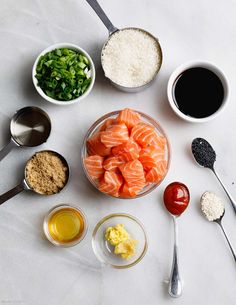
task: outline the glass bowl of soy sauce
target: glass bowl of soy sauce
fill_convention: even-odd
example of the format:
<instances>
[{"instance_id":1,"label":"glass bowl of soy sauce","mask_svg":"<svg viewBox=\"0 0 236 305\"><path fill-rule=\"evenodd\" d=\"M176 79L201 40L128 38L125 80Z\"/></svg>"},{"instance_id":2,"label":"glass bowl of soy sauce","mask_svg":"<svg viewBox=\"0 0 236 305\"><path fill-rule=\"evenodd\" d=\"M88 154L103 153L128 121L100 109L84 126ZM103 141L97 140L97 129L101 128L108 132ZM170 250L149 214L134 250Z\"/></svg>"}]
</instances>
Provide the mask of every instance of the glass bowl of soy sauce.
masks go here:
<instances>
[{"instance_id":1,"label":"glass bowl of soy sauce","mask_svg":"<svg viewBox=\"0 0 236 305\"><path fill-rule=\"evenodd\" d=\"M229 89L228 82L223 72L218 67L211 63L200 61L195 61L193 62L189 62L178 67L171 75L168 82L167 90L167 94L170 105L174 112L181 118L187 121L197 123L207 122L207 121L211 120L220 114L224 109L227 103L229 94Z\"/></svg>"}]
</instances>

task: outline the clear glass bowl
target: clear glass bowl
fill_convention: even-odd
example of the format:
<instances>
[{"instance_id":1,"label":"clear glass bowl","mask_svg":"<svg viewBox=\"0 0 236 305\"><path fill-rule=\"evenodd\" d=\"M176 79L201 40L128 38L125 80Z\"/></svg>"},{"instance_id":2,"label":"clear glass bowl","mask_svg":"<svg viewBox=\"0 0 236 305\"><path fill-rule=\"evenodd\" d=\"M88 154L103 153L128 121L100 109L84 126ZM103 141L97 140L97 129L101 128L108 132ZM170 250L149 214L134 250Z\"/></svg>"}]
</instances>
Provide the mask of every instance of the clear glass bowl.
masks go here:
<instances>
[{"instance_id":1,"label":"clear glass bowl","mask_svg":"<svg viewBox=\"0 0 236 305\"><path fill-rule=\"evenodd\" d=\"M94 229L92 237L92 244L93 250L96 256L100 262L111 267L120 269L127 268L133 266L142 260L146 253L148 246L148 242L145 230L142 224L139 220L129 214L121 213L111 214L107 216L100 220ZM127 260L120 257L120 256L113 253L114 247L110 245L108 241L105 240L105 232L108 227L112 226L116 226L118 224L123 224L125 227L131 238L137 241L136 250L135 255Z\"/></svg>"},{"instance_id":2,"label":"clear glass bowl","mask_svg":"<svg viewBox=\"0 0 236 305\"><path fill-rule=\"evenodd\" d=\"M157 183L153 183L148 185L144 187L140 193L135 197L130 198L122 197L116 197L114 198L123 199L133 199L141 197L153 191L157 186L161 184L168 172L170 163L171 155L171 153L169 141L167 136L163 129L154 119L147 115L143 113L136 110L133 110L136 112L140 114L142 122L146 123L153 126L158 135L161 135L165 137L167 141L166 149L165 154L165 158L167 162L167 169L164 177ZM116 118L120 112L122 110L118 110L118 111L111 112L103 116L99 119L90 127L85 136L83 144L81 156L82 158L82 163L83 169L88 179L95 188L100 192L101 192L98 188L97 182L93 180L89 175L84 162L85 158L88 156L87 152L87 148L86 144L88 139L95 134L106 120L112 118ZM112 197L115 197L113 196L108 194L102 193L105 195Z\"/></svg>"},{"instance_id":3,"label":"clear glass bowl","mask_svg":"<svg viewBox=\"0 0 236 305\"><path fill-rule=\"evenodd\" d=\"M88 223L87 218L83 211L79 208L68 204L60 204L56 206L55 206L51 209L48 212L45 216L43 224L43 227L44 233L46 237L53 245L63 247L69 247L74 246L81 242L85 237L87 233L88 227ZM83 225L84 227L83 231L77 239L73 241L64 243L65 242L60 242L54 239L50 233L48 225L49 225L50 218L58 211L62 210L68 208L72 210L74 210L79 213L83 221Z\"/></svg>"}]
</instances>

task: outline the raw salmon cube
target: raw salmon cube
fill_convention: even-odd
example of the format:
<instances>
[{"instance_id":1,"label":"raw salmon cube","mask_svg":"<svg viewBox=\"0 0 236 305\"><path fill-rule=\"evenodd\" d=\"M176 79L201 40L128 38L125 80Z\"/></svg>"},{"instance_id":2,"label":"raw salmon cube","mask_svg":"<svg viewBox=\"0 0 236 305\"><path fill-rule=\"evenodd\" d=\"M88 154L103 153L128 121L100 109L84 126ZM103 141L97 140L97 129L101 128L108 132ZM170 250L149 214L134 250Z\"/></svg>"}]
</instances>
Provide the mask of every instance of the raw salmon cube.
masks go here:
<instances>
[{"instance_id":1,"label":"raw salmon cube","mask_svg":"<svg viewBox=\"0 0 236 305\"><path fill-rule=\"evenodd\" d=\"M133 127L131 131L131 136L140 146L145 147L149 145L152 142L156 135L154 127L148 124L144 123L139 123L139 124Z\"/></svg>"},{"instance_id":2,"label":"raw salmon cube","mask_svg":"<svg viewBox=\"0 0 236 305\"><path fill-rule=\"evenodd\" d=\"M89 155L95 155L106 156L110 154L111 153L111 149L105 146L101 141L101 132L95 133L92 137L87 140L87 151Z\"/></svg>"},{"instance_id":3,"label":"raw salmon cube","mask_svg":"<svg viewBox=\"0 0 236 305\"><path fill-rule=\"evenodd\" d=\"M119 124L115 125L112 125L107 128L106 131L101 132L101 141L105 146L109 148L119 145L128 141L129 139L129 135L128 130L125 124Z\"/></svg>"},{"instance_id":4,"label":"raw salmon cube","mask_svg":"<svg viewBox=\"0 0 236 305\"><path fill-rule=\"evenodd\" d=\"M84 163L89 175L92 179L97 179L103 176L104 172L103 163L104 158L98 155L92 155L94 156L90 156L86 158L85 157Z\"/></svg>"},{"instance_id":5,"label":"raw salmon cube","mask_svg":"<svg viewBox=\"0 0 236 305\"><path fill-rule=\"evenodd\" d=\"M106 131L106 130L109 126L117 124L117 122L115 118L111 118L106 120L105 121L101 126L99 129L99 131Z\"/></svg>"},{"instance_id":6,"label":"raw salmon cube","mask_svg":"<svg viewBox=\"0 0 236 305\"><path fill-rule=\"evenodd\" d=\"M139 160L132 160L134 161L130 161L120 166L119 167L120 170L124 178L128 185L130 185L134 186L135 184L139 184L139 185L146 182L145 179L143 166Z\"/></svg>"},{"instance_id":7,"label":"raw salmon cube","mask_svg":"<svg viewBox=\"0 0 236 305\"><path fill-rule=\"evenodd\" d=\"M102 180L99 185L99 190L104 193L117 197L119 196L119 190L123 182L123 179L121 175L116 173L113 171L106 171Z\"/></svg>"},{"instance_id":8,"label":"raw salmon cube","mask_svg":"<svg viewBox=\"0 0 236 305\"><path fill-rule=\"evenodd\" d=\"M137 196L143 188L143 186L136 186L138 185L131 186L126 183L125 183L121 189L120 194L121 197L128 198L133 198Z\"/></svg>"},{"instance_id":9,"label":"raw salmon cube","mask_svg":"<svg viewBox=\"0 0 236 305\"><path fill-rule=\"evenodd\" d=\"M125 123L128 128L129 129L130 129L134 126L138 124L141 120L141 118L140 114L131 109L125 108L127 109L121 110L117 118L117 122L121 123Z\"/></svg>"},{"instance_id":10,"label":"raw salmon cube","mask_svg":"<svg viewBox=\"0 0 236 305\"><path fill-rule=\"evenodd\" d=\"M124 163L123 161L118 158L120 157L112 156L110 157L108 157L103 163L103 165L104 169L108 171L115 170L119 167L118 166L122 165Z\"/></svg>"},{"instance_id":11,"label":"raw salmon cube","mask_svg":"<svg viewBox=\"0 0 236 305\"><path fill-rule=\"evenodd\" d=\"M152 168L156 166L156 162L165 160L165 149L161 148L157 146L152 145L148 145L148 146L144 148L140 151L139 160L142 164L145 170L151 169Z\"/></svg>"},{"instance_id":12,"label":"raw salmon cube","mask_svg":"<svg viewBox=\"0 0 236 305\"><path fill-rule=\"evenodd\" d=\"M131 139L125 143L112 148L112 154L115 156L119 156L120 160L121 160L124 162L132 161L133 160L138 159L139 155L139 152L141 149L137 143Z\"/></svg>"},{"instance_id":13,"label":"raw salmon cube","mask_svg":"<svg viewBox=\"0 0 236 305\"><path fill-rule=\"evenodd\" d=\"M164 159L163 161L158 161L156 166L149 170L146 175L146 182L153 183L157 183L162 180L165 175L166 175L167 167L167 163Z\"/></svg>"}]
</instances>

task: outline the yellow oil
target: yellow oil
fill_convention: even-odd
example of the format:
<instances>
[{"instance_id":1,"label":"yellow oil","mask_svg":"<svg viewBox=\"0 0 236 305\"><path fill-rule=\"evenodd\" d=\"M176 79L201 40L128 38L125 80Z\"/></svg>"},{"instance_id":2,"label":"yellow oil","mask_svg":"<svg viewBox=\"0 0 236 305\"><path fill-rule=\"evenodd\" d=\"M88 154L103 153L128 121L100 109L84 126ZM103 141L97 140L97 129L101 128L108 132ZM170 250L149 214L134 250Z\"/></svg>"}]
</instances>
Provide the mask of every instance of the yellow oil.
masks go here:
<instances>
[{"instance_id":1,"label":"yellow oil","mask_svg":"<svg viewBox=\"0 0 236 305\"><path fill-rule=\"evenodd\" d=\"M79 239L83 233L85 228L84 219L82 214L77 210L72 208L67 208L67 207L59 210L54 213L50 218L48 222L48 230L52 238L56 241L60 243L64 243L64 244L73 242Z\"/></svg>"}]
</instances>

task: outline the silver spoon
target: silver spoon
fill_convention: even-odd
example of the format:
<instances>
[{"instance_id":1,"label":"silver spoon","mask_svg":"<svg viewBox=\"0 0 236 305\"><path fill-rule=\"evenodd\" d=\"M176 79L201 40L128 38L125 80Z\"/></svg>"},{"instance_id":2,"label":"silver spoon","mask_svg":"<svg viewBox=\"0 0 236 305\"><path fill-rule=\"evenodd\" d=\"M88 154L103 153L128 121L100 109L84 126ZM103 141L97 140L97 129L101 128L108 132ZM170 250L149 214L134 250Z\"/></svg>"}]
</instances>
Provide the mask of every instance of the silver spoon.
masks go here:
<instances>
[{"instance_id":1,"label":"silver spoon","mask_svg":"<svg viewBox=\"0 0 236 305\"><path fill-rule=\"evenodd\" d=\"M10 199L19 193L25 190L29 190L41 195L46 195L48 194L43 194L34 189L27 180L27 165L29 161L33 158L35 154L27 161L24 172L24 178L21 183L16 186L12 189L8 191L1 195L0 196L0 205L4 203L6 201ZM41 151L42 152L50 152L58 156L61 160L67 169L66 174L67 174L65 183L63 187L56 193L59 193L66 185L69 179L69 167L67 162L63 156L58 153L54 151L49 150Z\"/></svg>"},{"instance_id":2,"label":"silver spoon","mask_svg":"<svg viewBox=\"0 0 236 305\"><path fill-rule=\"evenodd\" d=\"M26 107L17 111L11 120L10 126L11 136L10 142L0 151L0 161L15 147L34 147L40 145L45 142L46 142L50 134L51 130L51 122L49 117L46 112L39 108L35 107Z\"/></svg>"},{"instance_id":3,"label":"silver spoon","mask_svg":"<svg viewBox=\"0 0 236 305\"><path fill-rule=\"evenodd\" d=\"M214 220L214 222L216 222L220 227L221 228L224 235L226 239L228 244L233 256L235 261L236 261L236 253L226 233L222 224L222 222L221 222L223 217L225 213L225 210L224 212L220 218Z\"/></svg>"},{"instance_id":4,"label":"silver spoon","mask_svg":"<svg viewBox=\"0 0 236 305\"><path fill-rule=\"evenodd\" d=\"M193 141L191 146L193 155L197 163L202 166L209 169L213 172L223 188L229 199L236 214L236 203L232 196L223 183L215 169L214 164L216 160L216 154L213 148L210 144L209 142L202 138L195 138Z\"/></svg>"},{"instance_id":5,"label":"silver spoon","mask_svg":"<svg viewBox=\"0 0 236 305\"><path fill-rule=\"evenodd\" d=\"M172 217L174 225L174 246L173 257L172 268L170 276L170 280L168 290L168 292L170 296L176 298L181 296L182 294L182 283L179 272L178 245L178 234L177 217L173 215L172 216Z\"/></svg>"},{"instance_id":6,"label":"silver spoon","mask_svg":"<svg viewBox=\"0 0 236 305\"><path fill-rule=\"evenodd\" d=\"M209 196L210 194L214 196L215 198L217 197L214 193L206 192L202 195L201 199L202 211L204 215L209 221L213 221L219 225L226 239L233 256L235 261L236 261L236 253L226 233L222 224L222 218L224 217L225 211L224 206L223 208L223 203L221 203L222 207L222 213L220 217L212 219L209 219L206 213L205 211L204 213L204 201L206 200L208 200L207 205L208 209L210 204L214 206L215 206L215 203L210 201ZM209 198L207 199L206 198L207 196ZM221 201L219 197L218 200L220 200Z\"/></svg>"},{"instance_id":7,"label":"silver spoon","mask_svg":"<svg viewBox=\"0 0 236 305\"><path fill-rule=\"evenodd\" d=\"M108 40L104 43L103 48L101 54L101 58L102 68L103 66L103 61L102 59L103 51L110 38L115 32L129 29L138 30L148 35L154 39L156 43L160 58L160 63L158 68L152 80L146 84L138 87L126 87L116 83L110 79L109 79L112 84L119 89L126 92L138 92L146 88L153 82L157 75L161 67L162 63L162 50L160 45L159 40L150 33L141 28L129 27L121 29L119 29L113 25L101 7L97 0L86 0L87 2L92 8L108 30L109 35Z\"/></svg>"},{"instance_id":8,"label":"silver spoon","mask_svg":"<svg viewBox=\"0 0 236 305\"><path fill-rule=\"evenodd\" d=\"M163 200L166 208L172 217L174 225L174 247L173 256L172 269L171 271L168 292L170 296L176 298L182 296L182 283L179 272L178 249L178 233L177 218L184 212L188 205L190 200L190 194L187 186L182 183L178 182L173 182L167 186L164 192L163 196Z\"/></svg>"}]
</instances>

